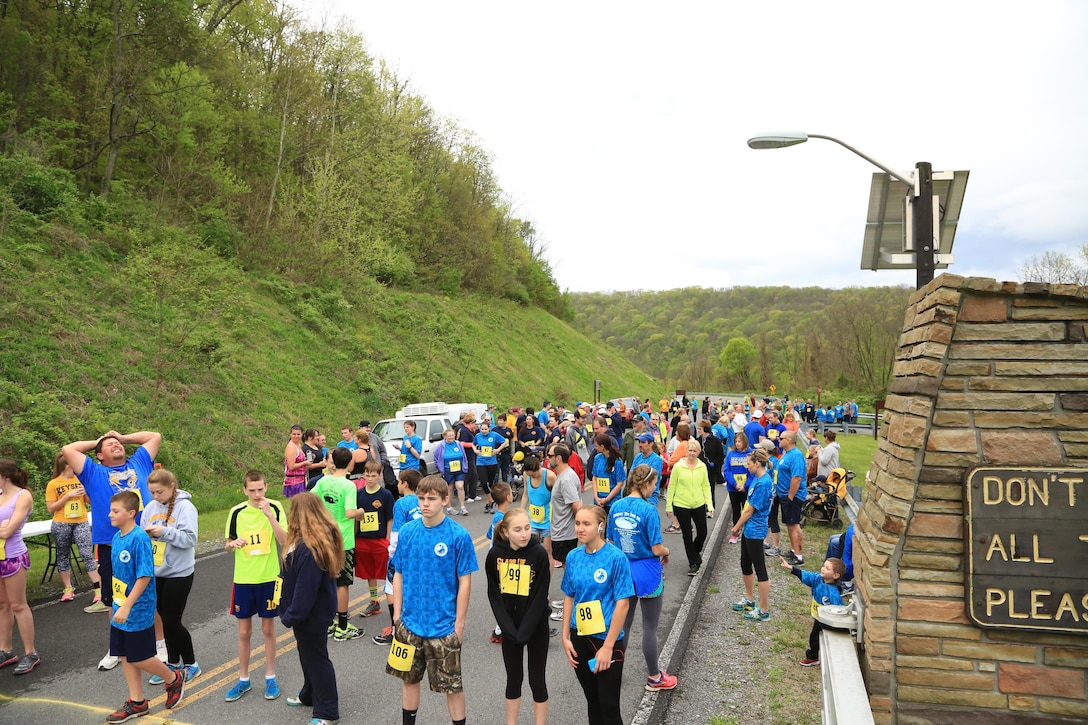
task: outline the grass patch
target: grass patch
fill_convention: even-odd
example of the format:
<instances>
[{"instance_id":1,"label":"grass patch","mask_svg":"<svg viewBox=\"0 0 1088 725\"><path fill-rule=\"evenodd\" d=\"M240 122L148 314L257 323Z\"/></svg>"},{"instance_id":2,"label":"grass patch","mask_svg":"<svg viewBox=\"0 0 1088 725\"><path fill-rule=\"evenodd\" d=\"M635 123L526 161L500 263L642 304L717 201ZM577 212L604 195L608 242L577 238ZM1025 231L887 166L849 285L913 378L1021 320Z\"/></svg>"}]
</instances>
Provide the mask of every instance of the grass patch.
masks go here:
<instances>
[{"instance_id":1,"label":"grass patch","mask_svg":"<svg viewBox=\"0 0 1088 725\"><path fill-rule=\"evenodd\" d=\"M862 483L877 449L878 441L873 439L870 435L860 434L853 434L848 436L838 436L837 441L840 445L840 465L856 473L858 485Z\"/></svg>"},{"instance_id":2,"label":"grass patch","mask_svg":"<svg viewBox=\"0 0 1088 725\"><path fill-rule=\"evenodd\" d=\"M707 587L707 592L711 594L720 594L721 590L719 586L712 585Z\"/></svg>"}]
</instances>

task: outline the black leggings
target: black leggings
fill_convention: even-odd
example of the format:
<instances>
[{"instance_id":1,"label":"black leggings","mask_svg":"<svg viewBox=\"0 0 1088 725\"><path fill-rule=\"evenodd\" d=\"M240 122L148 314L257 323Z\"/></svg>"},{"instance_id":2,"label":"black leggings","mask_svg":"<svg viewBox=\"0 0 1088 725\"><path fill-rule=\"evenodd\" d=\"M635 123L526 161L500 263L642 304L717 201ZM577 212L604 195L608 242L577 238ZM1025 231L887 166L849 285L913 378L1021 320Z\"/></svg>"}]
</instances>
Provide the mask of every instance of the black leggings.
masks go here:
<instances>
[{"instance_id":1,"label":"black leggings","mask_svg":"<svg viewBox=\"0 0 1088 725\"><path fill-rule=\"evenodd\" d=\"M588 725L623 725L623 720L620 713L620 694L624 655L621 643L617 642L613 650L613 663L608 669L596 674L590 671L588 664L589 660L596 657L597 650L604 641L595 638L579 636L574 629L570 631L570 639L575 649L578 663L576 675L586 697L588 712Z\"/></svg>"},{"instance_id":2,"label":"black leggings","mask_svg":"<svg viewBox=\"0 0 1088 725\"><path fill-rule=\"evenodd\" d=\"M776 494L772 500L772 504L769 513L768 519L769 529L771 533L780 533L780 499Z\"/></svg>"},{"instance_id":3,"label":"black leggings","mask_svg":"<svg viewBox=\"0 0 1088 725\"><path fill-rule=\"evenodd\" d=\"M507 677L505 699L512 700L521 698L524 675L523 664L523 651L528 648L528 662L529 682L534 702L540 703L547 702L549 698L546 683L546 670L549 640L549 626L547 617L544 617L527 644L515 644L510 633L504 632L501 646Z\"/></svg>"},{"instance_id":4,"label":"black leggings","mask_svg":"<svg viewBox=\"0 0 1088 725\"><path fill-rule=\"evenodd\" d=\"M740 491L728 491L732 513L732 521L734 525L738 522L746 502L747 496L747 490Z\"/></svg>"},{"instance_id":5,"label":"black leggings","mask_svg":"<svg viewBox=\"0 0 1088 725\"><path fill-rule=\"evenodd\" d=\"M465 494L466 498L475 498L477 494L478 475L475 452L469 449L465 449L466 464L465 477Z\"/></svg>"},{"instance_id":6,"label":"black leggings","mask_svg":"<svg viewBox=\"0 0 1088 725\"><path fill-rule=\"evenodd\" d=\"M763 552L763 542L760 540L743 537L741 541L741 570L743 575L748 576L754 572L758 581L768 581L768 575L766 565L766 558Z\"/></svg>"},{"instance_id":7,"label":"black leggings","mask_svg":"<svg viewBox=\"0 0 1088 725\"><path fill-rule=\"evenodd\" d=\"M496 483L499 469L498 463L486 465L477 465L477 471L480 483L484 493L490 495L492 486Z\"/></svg>"},{"instance_id":8,"label":"black leggings","mask_svg":"<svg viewBox=\"0 0 1088 725\"><path fill-rule=\"evenodd\" d=\"M701 552L707 537L707 512L706 505L693 509L674 507L673 511L680 527L689 566L701 566L702 561ZM694 540L692 537L691 524L695 524L696 534Z\"/></svg>"},{"instance_id":9,"label":"black leggings","mask_svg":"<svg viewBox=\"0 0 1088 725\"><path fill-rule=\"evenodd\" d=\"M190 665L196 662L191 635L182 622L184 612L194 579L194 573L184 577L170 578L156 577L156 609L162 620L169 662L176 664L180 659L183 664Z\"/></svg>"}]
</instances>

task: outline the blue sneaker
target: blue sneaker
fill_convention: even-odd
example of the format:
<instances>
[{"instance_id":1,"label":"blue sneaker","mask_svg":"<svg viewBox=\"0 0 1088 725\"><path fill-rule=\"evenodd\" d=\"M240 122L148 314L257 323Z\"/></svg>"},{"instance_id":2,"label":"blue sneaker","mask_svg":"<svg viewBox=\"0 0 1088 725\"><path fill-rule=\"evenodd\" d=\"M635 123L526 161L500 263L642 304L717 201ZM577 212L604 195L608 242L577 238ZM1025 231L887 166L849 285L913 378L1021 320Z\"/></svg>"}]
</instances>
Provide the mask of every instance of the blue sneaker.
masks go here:
<instances>
[{"instance_id":1,"label":"blue sneaker","mask_svg":"<svg viewBox=\"0 0 1088 725\"><path fill-rule=\"evenodd\" d=\"M252 683L248 680L240 681L225 694L225 701L232 702L239 700L241 697L252 689Z\"/></svg>"},{"instance_id":2,"label":"blue sneaker","mask_svg":"<svg viewBox=\"0 0 1088 725\"><path fill-rule=\"evenodd\" d=\"M198 663L195 663L185 666L186 683L191 682L202 673L202 670Z\"/></svg>"},{"instance_id":3,"label":"blue sneaker","mask_svg":"<svg viewBox=\"0 0 1088 725\"><path fill-rule=\"evenodd\" d=\"M766 611L762 611L759 607L755 607L754 609L744 612L743 617L745 620L754 621L768 621L770 618L770 613Z\"/></svg>"},{"instance_id":4,"label":"blue sneaker","mask_svg":"<svg viewBox=\"0 0 1088 725\"><path fill-rule=\"evenodd\" d=\"M280 697L281 692L275 677L266 677L265 682L265 699L270 700L274 700Z\"/></svg>"},{"instance_id":5,"label":"blue sneaker","mask_svg":"<svg viewBox=\"0 0 1088 725\"><path fill-rule=\"evenodd\" d=\"M152 686L160 686L164 684L164 679L157 675L151 675L148 680L148 684ZM172 671L176 671L179 669L174 665L167 663L167 667Z\"/></svg>"}]
</instances>

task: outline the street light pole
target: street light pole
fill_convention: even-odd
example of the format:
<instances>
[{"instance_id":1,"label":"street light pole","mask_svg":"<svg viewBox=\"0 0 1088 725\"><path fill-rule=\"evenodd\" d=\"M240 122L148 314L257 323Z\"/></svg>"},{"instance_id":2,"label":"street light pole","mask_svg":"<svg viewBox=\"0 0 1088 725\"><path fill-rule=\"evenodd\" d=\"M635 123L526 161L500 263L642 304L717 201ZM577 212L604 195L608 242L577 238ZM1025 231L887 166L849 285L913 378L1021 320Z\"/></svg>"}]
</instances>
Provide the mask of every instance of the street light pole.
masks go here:
<instances>
[{"instance_id":1,"label":"street light pole","mask_svg":"<svg viewBox=\"0 0 1088 725\"><path fill-rule=\"evenodd\" d=\"M782 148L806 142L810 138L824 139L838 144L866 160L892 177L905 183L911 187L912 231L912 243L915 256L916 284L919 289L933 280L935 265L935 250L932 191L932 165L928 162L918 162L913 173L898 172L839 139L828 135L797 133L782 133L754 137L748 140L749 147L755 149Z\"/></svg>"}]
</instances>

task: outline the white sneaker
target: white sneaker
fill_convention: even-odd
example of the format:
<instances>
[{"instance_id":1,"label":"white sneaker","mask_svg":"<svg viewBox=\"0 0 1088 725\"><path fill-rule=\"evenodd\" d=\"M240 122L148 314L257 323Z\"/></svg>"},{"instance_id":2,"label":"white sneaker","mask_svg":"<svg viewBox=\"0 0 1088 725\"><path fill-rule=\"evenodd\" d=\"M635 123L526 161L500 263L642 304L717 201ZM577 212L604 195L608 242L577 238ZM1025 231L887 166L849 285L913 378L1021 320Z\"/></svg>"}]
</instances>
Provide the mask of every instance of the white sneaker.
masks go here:
<instances>
[{"instance_id":1,"label":"white sneaker","mask_svg":"<svg viewBox=\"0 0 1088 725\"><path fill-rule=\"evenodd\" d=\"M101 659L98 665L98 671L107 671L116 667L120 662L119 658L107 652L106 656Z\"/></svg>"},{"instance_id":2,"label":"white sneaker","mask_svg":"<svg viewBox=\"0 0 1088 725\"><path fill-rule=\"evenodd\" d=\"M563 611L554 611L549 615L549 619L553 621L563 621Z\"/></svg>"},{"instance_id":3,"label":"white sneaker","mask_svg":"<svg viewBox=\"0 0 1088 725\"><path fill-rule=\"evenodd\" d=\"M164 641L162 644L156 643L156 658L165 664L168 660L168 655L167 648Z\"/></svg>"}]
</instances>

